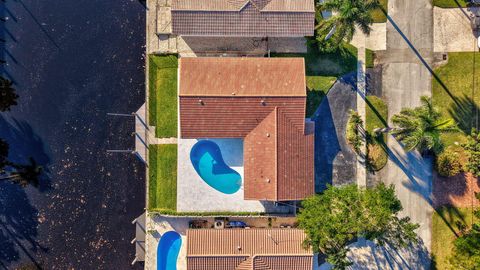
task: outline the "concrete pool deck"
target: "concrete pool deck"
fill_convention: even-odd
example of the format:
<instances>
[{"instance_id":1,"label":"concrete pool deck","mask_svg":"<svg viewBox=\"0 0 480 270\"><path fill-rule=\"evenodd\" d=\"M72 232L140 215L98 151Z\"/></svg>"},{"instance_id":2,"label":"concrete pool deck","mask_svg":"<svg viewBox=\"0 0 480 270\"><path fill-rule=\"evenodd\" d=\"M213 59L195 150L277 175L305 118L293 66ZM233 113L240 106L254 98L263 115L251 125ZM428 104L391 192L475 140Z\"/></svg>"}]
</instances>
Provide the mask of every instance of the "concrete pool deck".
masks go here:
<instances>
[{"instance_id":1,"label":"concrete pool deck","mask_svg":"<svg viewBox=\"0 0 480 270\"><path fill-rule=\"evenodd\" d=\"M178 139L178 146L177 193L177 212L264 212L268 212L283 213L291 210L284 206L276 206L271 202L265 202L250 200L244 200L244 192L243 188L244 184L243 167L243 139L208 139L215 142L220 147L224 161L231 168L238 172L242 178L242 185L239 191L233 194L225 194L218 191L211 187L201 179L195 170L190 159L190 152L192 148L199 140L195 139Z\"/></svg>"}]
</instances>

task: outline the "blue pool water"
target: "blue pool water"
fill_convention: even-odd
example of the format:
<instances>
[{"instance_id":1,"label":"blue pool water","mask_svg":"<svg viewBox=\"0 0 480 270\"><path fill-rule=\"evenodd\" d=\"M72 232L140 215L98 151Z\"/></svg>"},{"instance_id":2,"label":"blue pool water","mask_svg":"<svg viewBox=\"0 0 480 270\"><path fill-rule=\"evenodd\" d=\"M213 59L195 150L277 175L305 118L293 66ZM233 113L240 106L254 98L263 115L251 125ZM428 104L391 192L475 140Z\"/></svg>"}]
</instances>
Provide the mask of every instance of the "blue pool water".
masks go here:
<instances>
[{"instance_id":1,"label":"blue pool water","mask_svg":"<svg viewBox=\"0 0 480 270\"><path fill-rule=\"evenodd\" d=\"M238 191L241 186L241 177L239 173L232 169L224 162L220 148L215 142L207 140L201 140L192 147L190 154L190 158L193 166L198 174L207 184L218 191L227 194L232 194Z\"/></svg>"},{"instance_id":2,"label":"blue pool water","mask_svg":"<svg viewBox=\"0 0 480 270\"><path fill-rule=\"evenodd\" d=\"M177 232L173 231L169 231L164 234L163 235L160 240L157 249L157 270L177 270L177 260L179 253L182 241L181 236Z\"/></svg>"}]
</instances>

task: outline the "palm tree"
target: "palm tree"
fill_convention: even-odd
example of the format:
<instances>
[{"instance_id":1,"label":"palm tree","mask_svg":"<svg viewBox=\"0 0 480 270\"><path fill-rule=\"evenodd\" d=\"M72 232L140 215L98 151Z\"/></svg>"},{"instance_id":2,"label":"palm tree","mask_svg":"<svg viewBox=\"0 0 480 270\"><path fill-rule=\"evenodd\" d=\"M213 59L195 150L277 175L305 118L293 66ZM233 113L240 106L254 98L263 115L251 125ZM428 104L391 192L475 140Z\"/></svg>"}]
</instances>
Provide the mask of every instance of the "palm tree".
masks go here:
<instances>
[{"instance_id":1,"label":"palm tree","mask_svg":"<svg viewBox=\"0 0 480 270\"><path fill-rule=\"evenodd\" d=\"M317 11L316 40L319 44L319 46L328 45L338 48L338 46L344 42L350 42L352 39L356 30L357 25L364 34L369 35L371 31L371 24L373 23L373 19L371 13L374 10L381 7L379 0L320 0L317 4ZM332 12L332 16L327 19L323 18L322 12L327 11Z\"/></svg>"},{"instance_id":2,"label":"palm tree","mask_svg":"<svg viewBox=\"0 0 480 270\"><path fill-rule=\"evenodd\" d=\"M6 181L10 181L23 187L25 187L30 184L35 187L39 187L39 179L43 171L43 167L37 164L35 160L31 156L29 159L30 164L14 164L9 162L9 166L15 169L9 172L4 171L3 176L0 176L0 181L2 180Z\"/></svg>"},{"instance_id":3,"label":"palm tree","mask_svg":"<svg viewBox=\"0 0 480 270\"><path fill-rule=\"evenodd\" d=\"M4 112L5 111L9 111L11 106L16 105L17 105L17 100L19 96L17 95L15 89L11 86L13 85L12 81L11 81L0 76L0 111Z\"/></svg>"},{"instance_id":4,"label":"palm tree","mask_svg":"<svg viewBox=\"0 0 480 270\"><path fill-rule=\"evenodd\" d=\"M9 147L8 143L4 140L0 138L0 175L2 174L5 167L6 166L8 165L8 161L7 160L9 151Z\"/></svg>"},{"instance_id":5,"label":"palm tree","mask_svg":"<svg viewBox=\"0 0 480 270\"><path fill-rule=\"evenodd\" d=\"M399 114L392 116L392 121L395 126L392 130L392 134L402 143L406 151L410 151L416 149L421 153L425 153L432 150L435 152L440 152L442 144L439 136L443 133L458 131L458 129L455 123L452 119L446 119L442 118L440 112L433 106L431 97L421 96L421 106L412 109L410 108L404 108Z\"/></svg>"}]
</instances>

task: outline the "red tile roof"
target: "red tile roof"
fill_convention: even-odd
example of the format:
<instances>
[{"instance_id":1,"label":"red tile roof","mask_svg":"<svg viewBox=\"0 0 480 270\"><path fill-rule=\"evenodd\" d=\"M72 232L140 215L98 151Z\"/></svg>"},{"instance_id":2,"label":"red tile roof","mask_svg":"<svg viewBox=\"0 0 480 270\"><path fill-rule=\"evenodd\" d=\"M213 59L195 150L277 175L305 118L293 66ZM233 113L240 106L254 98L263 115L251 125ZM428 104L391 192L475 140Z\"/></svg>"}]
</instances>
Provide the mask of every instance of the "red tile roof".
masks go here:
<instances>
[{"instance_id":1,"label":"red tile roof","mask_svg":"<svg viewBox=\"0 0 480 270\"><path fill-rule=\"evenodd\" d=\"M174 34L188 36L232 36L255 37L292 37L313 36L315 15L314 4L314 0L174 0L172 4L172 28Z\"/></svg>"},{"instance_id":2,"label":"red tile roof","mask_svg":"<svg viewBox=\"0 0 480 270\"><path fill-rule=\"evenodd\" d=\"M289 68L281 58L251 58L246 61L241 58L216 58L222 68L218 68L214 59L190 58L182 60L180 66L180 133L182 138L244 138L244 193L245 199L280 201L285 200L298 200L314 194L314 144L312 128L306 128L305 123L306 95L304 68L303 62L295 59L289 60L296 69ZM243 87L240 95L231 96L220 89L229 87L248 81L248 87ZM211 71L219 69L243 71L252 70L256 67L263 72L239 72L230 74ZM293 80L297 82L288 85L292 88L282 88L282 83L278 84L278 81L285 82ZM277 68L289 70L280 77L271 75L270 70L274 75L278 72ZM266 82L265 77L276 81L276 83ZM201 63L199 68L192 68L197 62ZM243 66L238 70L229 66ZM290 78L301 77L301 82ZM210 95L208 88L215 94ZM255 96L256 92L264 95ZM259 68L270 66L275 68ZM303 63L300 67L297 63Z\"/></svg>"},{"instance_id":3,"label":"red tile roof","mask_svg":"<svg viewBox=\"0 0 480 270\"><path fill-rule=\"evenodd\" d=\"M314 194L314 132L304 133L304 127L299 125L298 121L293 121L289 117L288 109L281 107L276 109L266 118L251 132L245 137L244 146L244 176L245 180L244 189L244 193L245 199L269 200L276 201L299 200Z\"/></svg>"},{"instance_id":4,"label":"red tile roof","mask_svg":"<svg viewBox=\"0 0 480 270\"><path fill-rule=\"evenodd\" d=\"M219 229L189 229L187 232L187 270L223 270L227 269L238 270L257 270L264 269L287 270L311 270L313 266L313 252L309 249L304 249L302 244L306 237L305 233L301 230L295 229Z\"/></svg>"},{"instance_id":5,"label":"red tile roof","mask_svg":"<svg viewBox=\"0 0 480 270\"><path fill-rule=\"evenodd\" d=\"M179 59L180 73L180 96L224 96L228 97L249 96L260 96L264 97L269 96L298 96L302 97L306 96L304 58L219 58L215 57L189 58L188 57Z\"/></svg>"}]
</instances>

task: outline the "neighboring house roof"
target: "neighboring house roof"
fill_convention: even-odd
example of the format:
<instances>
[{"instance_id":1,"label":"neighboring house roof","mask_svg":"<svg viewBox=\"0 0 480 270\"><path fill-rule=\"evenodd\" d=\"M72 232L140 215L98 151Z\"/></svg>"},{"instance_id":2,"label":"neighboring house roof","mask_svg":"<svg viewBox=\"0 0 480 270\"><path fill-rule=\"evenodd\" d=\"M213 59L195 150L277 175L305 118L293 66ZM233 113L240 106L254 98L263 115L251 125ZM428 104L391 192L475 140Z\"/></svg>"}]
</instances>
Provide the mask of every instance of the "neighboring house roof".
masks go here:
<instances>
[{"instance_id":1,"label":"neighboring house roof","mask_svg":"<svg viewBox=\"0 0 480 270\"><path fill-rule=\"evenodd\" d=\"M260 96L264 97L273 96L297 96L302 97L306 96L305 71L303 58L259 58L249 58L245 57L239 58L224 58L207 57L203 58L182 58L179 64L182 74L187 74L189 75L180 77L180 96L225 96L229 97L236 96Z\"/></svg>"},{"instance_id":2,"label":"neighboring house roof","mask_svg":"<svg viewBox=\"0 0 480 270\"><path fill-rule=\"evenodd\" d=\"M281 201L302 199L314 193L314 133L305 123L306 97L305 75L303 58L180 58L179 92L180 120L180 138L244 138L244 199Z\"/></svg>"},{"instance_id":3,"label":"neighboring house roof","mask_svg":"<svg viewBox=\"0 0 480 270\"><path fill-rule=\"evenodd\" d=\"M304 249L303 242L306 237L305 233L301 230L297 229L189 229L187 232L187 270L201 270L199 269L220 270L228 269L237 270L257 270L264 269L287 270L311 270L313 266L313 253L311 249Z\"/></svg>"},{"instance_id":4,"label":"neighboring house roof","mask_svg":"<svg viewBox=\"0 0 480 270\"><path fill-rule=\"evenodd\" d=\"M173 0L171 9L172 17L172 28L174 34L189 36L233 36L256 37L291 37L312 36L314 31L315 9L313 0Z\"/></svg>"}]
</instances>

